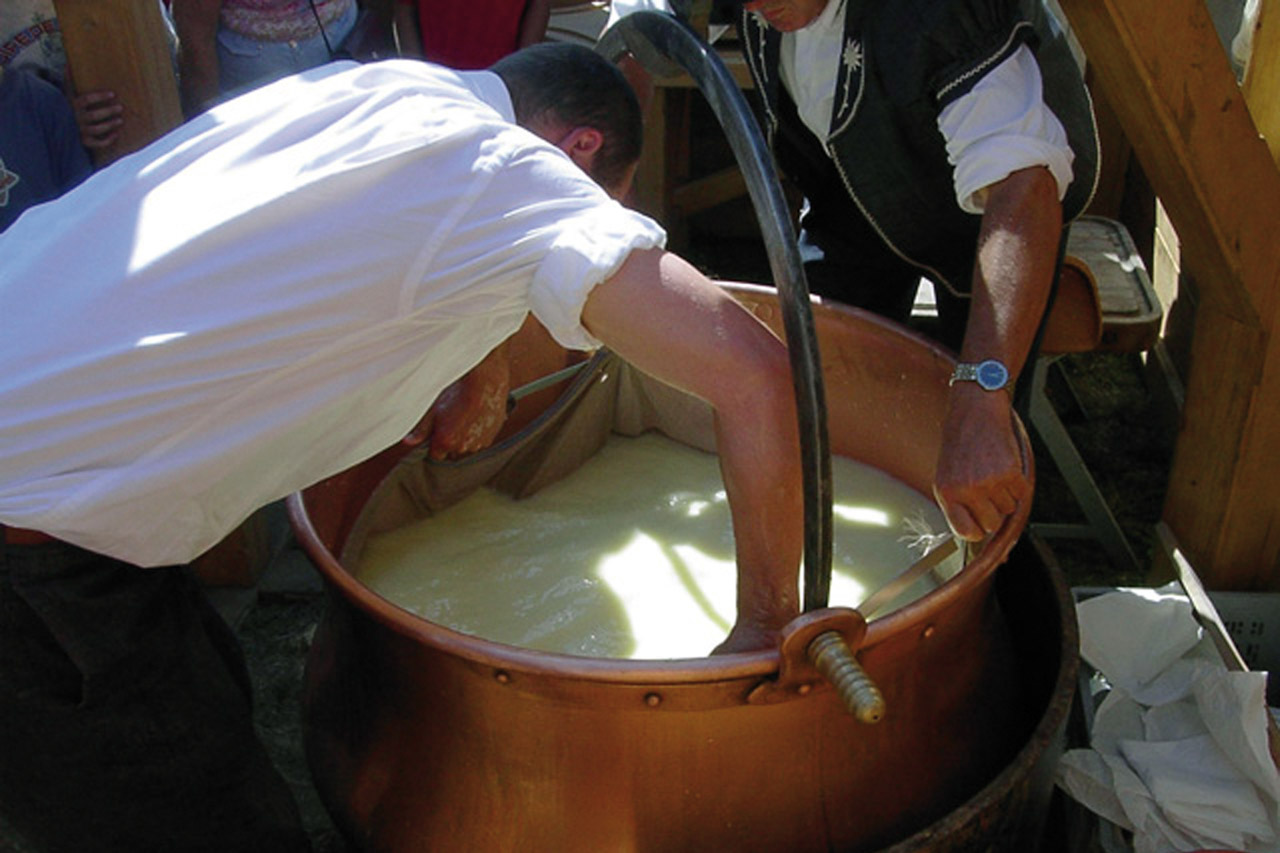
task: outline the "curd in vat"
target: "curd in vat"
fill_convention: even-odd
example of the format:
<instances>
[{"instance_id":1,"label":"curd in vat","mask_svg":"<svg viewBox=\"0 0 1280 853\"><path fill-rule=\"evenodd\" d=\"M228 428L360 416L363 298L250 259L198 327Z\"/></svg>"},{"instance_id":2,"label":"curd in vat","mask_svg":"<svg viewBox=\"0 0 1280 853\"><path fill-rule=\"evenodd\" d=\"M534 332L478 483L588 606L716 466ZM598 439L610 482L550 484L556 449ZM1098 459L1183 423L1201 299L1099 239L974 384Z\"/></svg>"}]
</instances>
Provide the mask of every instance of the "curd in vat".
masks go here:
<instances>
[{"instance_id":1,"label":"curd in vat","mask_svg":"<svg viewBox=\"0 0 1280 853\"><path fill-rule=\"evenodd\" d=\"M734 621L736 575L730 517L717 457L652 432L636 438L614 437L574 474L519 502L486 487L438 514L370 538L361 554L356 577L382 596L428 621L497 642L544 651L601 657L665 659L702 657L724 638ZM833 456L833 568L830 604L854 607L922 556L927 538L948 530L934 502L875 467ZM963 568L957 553L883 609L884 613L923 595Z\"/></svg>"}]
</instances>

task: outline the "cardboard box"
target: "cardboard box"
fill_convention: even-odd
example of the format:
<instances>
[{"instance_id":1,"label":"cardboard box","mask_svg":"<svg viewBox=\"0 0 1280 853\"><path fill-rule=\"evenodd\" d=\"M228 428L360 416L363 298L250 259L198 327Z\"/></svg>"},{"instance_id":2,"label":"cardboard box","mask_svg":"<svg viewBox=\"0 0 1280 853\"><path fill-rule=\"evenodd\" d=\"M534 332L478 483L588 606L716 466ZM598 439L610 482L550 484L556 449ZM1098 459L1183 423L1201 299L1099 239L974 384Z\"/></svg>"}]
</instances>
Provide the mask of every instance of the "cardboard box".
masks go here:
<instances>
[{"instance_id":1,"label":"cardboard box","mask_svg":"<svg viewBox=\"0 0 1280 853\"><path fill-rule=\"evenodd\" d=\"M1227 669L1267 672L1266 700L1273 712L1268 718L1272 758L1280 765L1280 729L1277 725L1274 711L1280 704L1280 677L1272 678L1271 674L1280 670L1280 593L1228 592L1209 592L1204 589L1199 578L1180 551L1170 531L1162 523L1158 528L1160 543L1178 572L1178 579L1192 606L1195 617L1203 629L1212 639ZM1076 819L1085 823L1086 829L1075 829L1071 853L1131 853L1133 847L1128 835L1109 822L1091 814L1084 818L1077 814ZM1080 724L1069 747L1085 747L1089 745L1098 695L1095 682L1096 673L1082 660L1076 710ZM1113 587L1077 587L1072 590L1074 601L1079 602L1117 589ZM1083 813L1084 808L1072 802L1073 808Z\"/></svg>"},{"instance_id":2,"label":"cardboard box","mask_svg":"<svg viewBox=\"0 0 1280 853\"><path fill-rule=\"evenodd\" d=\"M1280 706L1280 678L1272 678L1271 674L1280 671L1280 593L1226 592L1211 592L1208 595L1238 653L1249 670L1268 672L1267 699L1270 706Z\"/></svg>"}]
</instances>

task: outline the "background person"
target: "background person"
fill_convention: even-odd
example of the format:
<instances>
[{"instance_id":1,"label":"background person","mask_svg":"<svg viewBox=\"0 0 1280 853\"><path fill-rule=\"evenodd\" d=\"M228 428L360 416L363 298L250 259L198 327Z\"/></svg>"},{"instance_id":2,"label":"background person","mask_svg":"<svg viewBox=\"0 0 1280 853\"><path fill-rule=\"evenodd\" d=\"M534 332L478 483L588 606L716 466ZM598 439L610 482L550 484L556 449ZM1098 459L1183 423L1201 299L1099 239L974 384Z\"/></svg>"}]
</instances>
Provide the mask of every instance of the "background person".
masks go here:
<instances>
[{"instance_id":1,"label":"background person","mask_svg":"<svg viewBox=\"0 0 1280 853\"><path fill-rule=\"evenodd\" d=\"M170 10L178 41L179 86L184 112L190 117L227 97L330 61L334 51L349 34L357 21L357 0L172 0Z\"/></svg>"},{"instance_id":2,"label":"background person","mask_svg":"<svg viewBox=\"0 0 1280 853\"><path fill-rule=\"evenodd\" d=\"M0 125L6 129L0 136L0 233L8 228L27 208L55 198L80 183L93 170L88 155L81 143L74 113L61 92L41 78L22 70L7 70L0 65Z\"/></svg>"},{"instance_id":3,"label":"background person","mask_svg":"<svg viewBox=\"0 0 1280 853\"><path fill-rule=\"evenodd\" d=\"M1029 356L1049 299L1066 223L1084 210L1096 181L1097 145L1089 96L1062 34L1038 0L749 0L727 0L763 111L765 133L780 169L802 191L800 249L811 291L907 323L921 277L931 280L939 300L940 340L957 352L962 367L952 385L933 489L954 531L966 539L980 539L1032 496L1027 463L1020 455L1011 408L1011 391ZM639 8L668 8L663 0L615 0L610 23Z\"/></svg>"},{"instance_id":4,"label":"background person","mask_svg":"<svg viewBox=\"0 0 1280 853\"><path fill-rule=\"evenodd\" d=\"M421 58L457 69L482 69L519 49L545 40L550 17L550 0L470 0L465 3L448 0L395 0L394 21L403 56Z\"/></svg>"}]
</instances>

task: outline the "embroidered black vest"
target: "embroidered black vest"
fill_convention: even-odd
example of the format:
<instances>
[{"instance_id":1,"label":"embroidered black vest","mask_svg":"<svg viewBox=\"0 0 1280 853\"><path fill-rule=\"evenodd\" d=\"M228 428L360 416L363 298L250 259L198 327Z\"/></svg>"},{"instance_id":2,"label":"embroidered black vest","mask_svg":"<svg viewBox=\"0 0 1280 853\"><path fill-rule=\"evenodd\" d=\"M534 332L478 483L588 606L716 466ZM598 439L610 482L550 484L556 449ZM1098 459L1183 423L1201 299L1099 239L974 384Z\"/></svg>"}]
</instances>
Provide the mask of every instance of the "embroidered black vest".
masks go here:
<instances>
[{"instance_id":1,"label":"embroidered black vest","mask_svg":"<svg viewBox=\"0 0 1280 853\"><path fill-rule=\"evenodd\" d=\"M986 73L1026 43L1035 53L1044 82L1045 100L1064 126L1074 154L1074 179L1064 199L1064 223L1079 215L1092 197L1097 178L1098 146L1091 102L1062 30L1037 0L845 0L844 39L829 138L820 141L803 126L779 78L781 34L746 12L738 24L744 51L764 110L766 136L782 171L796 183L813 209L848 209L848 216L862 216L883 244L869 249L892 252L932 279L958 293L968 292L981 217L961 210L955 202L952 173L936 117L943 107L965 93Z\"/></svg>"}]
</instances>

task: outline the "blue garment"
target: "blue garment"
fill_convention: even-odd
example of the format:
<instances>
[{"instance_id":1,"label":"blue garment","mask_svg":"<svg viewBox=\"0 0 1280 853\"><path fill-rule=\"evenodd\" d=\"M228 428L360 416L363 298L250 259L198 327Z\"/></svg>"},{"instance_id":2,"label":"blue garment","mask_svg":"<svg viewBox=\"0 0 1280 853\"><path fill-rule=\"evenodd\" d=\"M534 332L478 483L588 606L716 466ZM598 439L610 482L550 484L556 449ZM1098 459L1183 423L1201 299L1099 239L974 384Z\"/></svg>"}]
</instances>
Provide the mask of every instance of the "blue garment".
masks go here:
<instances>
[{"instance_id":1,"label":"blue garment","mask_svg":"<svg viewBox=\"0 0 1280 853\"><path fill-rule=\"evenodd\" d=\"M330 49L338 46L354 27L358 14L357 4L353 3L337 19L324 26L322 32L304 41L271 42L254 39L220 27L217 36L217 44L221 92L228 98L289 75L295 74L326 63L332 59Z\"/></svg>"},{"instance_id":2,"label":"blue garment","mask_svg":"<svg viewBox=\"0 0 1280 853\"><path fill-rule=\"evenodd\" d=\"M0 79L0 231L5 230L26 208L54 199L84 180L92 172L92 165L82 145L73 110L64 96L56 87L33 74L22 70L6 69Z\"/></svg>"}]
</instances>

